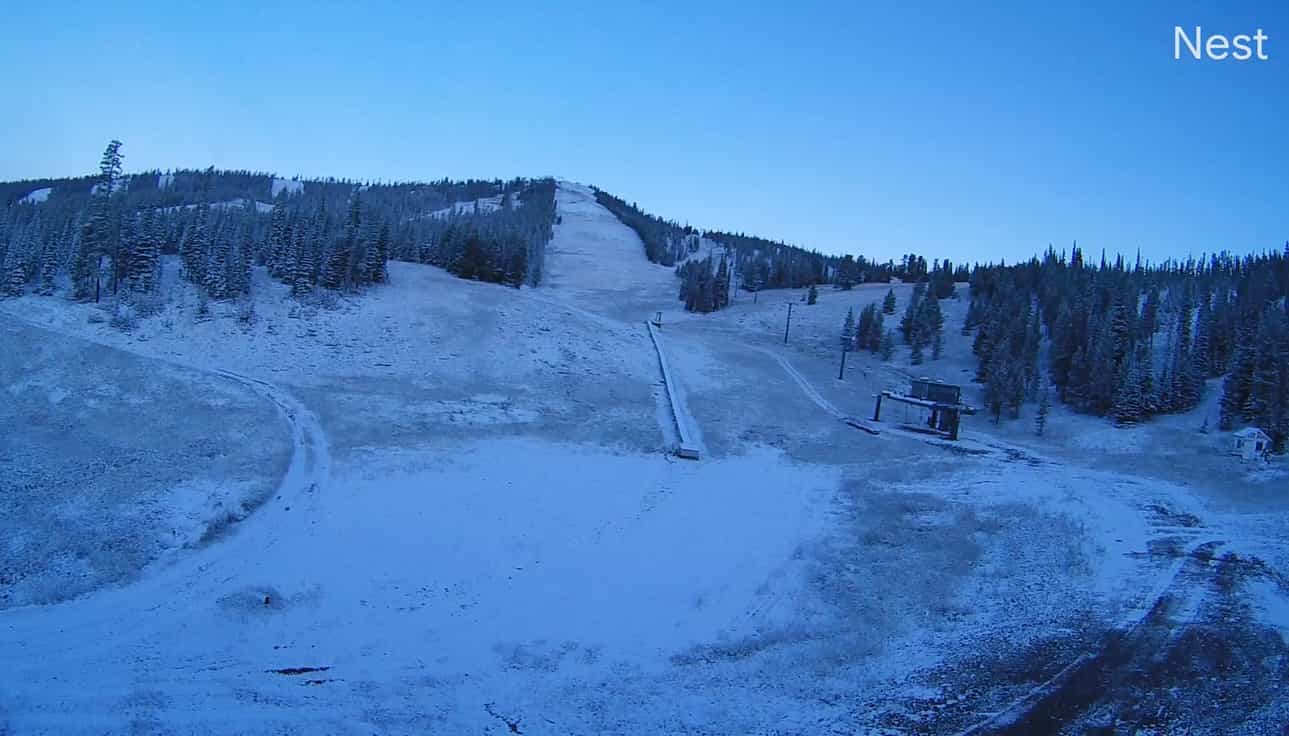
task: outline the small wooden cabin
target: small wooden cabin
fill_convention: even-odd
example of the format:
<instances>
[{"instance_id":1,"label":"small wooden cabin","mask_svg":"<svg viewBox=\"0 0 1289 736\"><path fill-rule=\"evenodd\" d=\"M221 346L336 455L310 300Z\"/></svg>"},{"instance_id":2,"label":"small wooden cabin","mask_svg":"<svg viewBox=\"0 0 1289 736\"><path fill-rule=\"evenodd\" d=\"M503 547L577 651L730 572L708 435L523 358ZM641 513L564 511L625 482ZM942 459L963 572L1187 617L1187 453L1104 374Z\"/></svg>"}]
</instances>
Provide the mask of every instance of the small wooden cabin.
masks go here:
<instances>
[{"instance_id":1,"label":"small wooden cabin","mask_svg":"<svg viewBox=\"0 0 1289 736\"><path fill-rule=\"evenodd\" d=\"M1263 458L1270 452L1272 445L1272 439L1267 433L1256 427L1247 427L1232 434L1231 454L1239 456L1244 460L1253 460Z\"/></svg>"}]
</instances>

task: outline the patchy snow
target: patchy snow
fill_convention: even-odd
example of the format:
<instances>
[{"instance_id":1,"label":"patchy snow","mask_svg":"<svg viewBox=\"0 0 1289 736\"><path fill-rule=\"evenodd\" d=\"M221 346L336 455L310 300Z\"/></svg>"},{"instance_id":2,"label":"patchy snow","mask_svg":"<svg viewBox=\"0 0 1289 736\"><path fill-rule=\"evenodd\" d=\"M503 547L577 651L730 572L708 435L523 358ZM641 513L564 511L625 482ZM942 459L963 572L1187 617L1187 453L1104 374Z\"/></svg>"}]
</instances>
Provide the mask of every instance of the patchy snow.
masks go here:
<instances>
[{"instance_id":1,"label":"patchy snow","mask_svg":"<svg viewBox=\"0 0 1289 736\"><path fill-rule=\"evenodd\" d=\"M245 209L248 205L248 200L244 198L236 198L236 199L210 203L210 209L215 210ZM271 213L274 204L262 202L257 200L254 203L255 211L260 214L266 214ZM181 210L192 210L198 207L197 203L164 208L165 211L170 212Z\"/></svg>"},{"instance_id":2,"label":"patchy snow","mask_svg":"<svg viewBox=\"0 0 1289 736\"><path fill-rule=\"evenodd\" d=\"M171 188L174 182L174 175L171 173L158 174L157 186L158 190L165 190Z\"/></svg>"},{"instance_id":3,"label":"patchy snow","mask_svg":"<svg viewBox=\"0 0 1289 736\"><path fill-rule=\"evenodd\" d=\"M112 193L128 190L129 186L129 176L122 176L113 181ZM90 194L98 194L102 189L102 183L96 183L91 187Z\"/></svg>"},{"instance_id":4,"label":"patchy snow","mask_svg":"<svg viewBox=\"0 0 1289 736\"><path fill-rule=\"evenodd\" d=\"M303 192L304 182L294 179L282 179L276 177L272 179L271 185L270 198L276 198L279 194L284 192L289 196L293 196Z\"/></svg>"},{"instance_id":5,"label":"patchy snow","mask_svg":"<svg viewBox=\"0 0 1289 736\"><path fill-rule=\"evenodd\" d=\"M471 200L458 201L447 207L432 211L420 217L447 218L475 214L486 214L497 211L503 207L503 197L508 195L500 194ZM523 204L522 199L512 192L510 196L510 206L519 208Z\"/></svg>"},{"instance_id":6,"label":"patchy snow","mask_svg":"<svg viewBox=\"0 0 1289 736\"><path fill-rule=\"evenodd\" d=\"M46 187L34 190L20 199L18 203L25 204L35 204L45 202L48 198L52 191L52 188Z\"/></svg>"}]
</instances>

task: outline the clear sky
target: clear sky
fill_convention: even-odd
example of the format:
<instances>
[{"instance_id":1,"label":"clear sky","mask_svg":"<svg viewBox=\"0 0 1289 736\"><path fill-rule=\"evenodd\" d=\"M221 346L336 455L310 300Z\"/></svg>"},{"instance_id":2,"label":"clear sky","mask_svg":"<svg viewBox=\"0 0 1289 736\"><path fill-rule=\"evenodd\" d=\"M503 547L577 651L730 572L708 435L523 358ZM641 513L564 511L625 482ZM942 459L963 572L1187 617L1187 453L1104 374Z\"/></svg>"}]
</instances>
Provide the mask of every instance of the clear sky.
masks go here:
<instances>
[{"instance_id":1,"label":"clear sky","mask_svg":"<svg viewBox=\"0 0 1289 736\"><path fill-rule=\"evenodd\" d=\"M1289 236L1289 2L792 2L598 2L198 3L173 0L154 3L10 3L0 21L0 63L8 73L0 99L0 180L89 173L112 136L125 142L126 170L213 166L306 175L388 180L552 175L595 184L666 217L704 227L740 230L832 252L896 258L909 251L957 260L1014 259L1076 240L1088 251L1141 251L1152 260L1222 249L1244 252L1279 247ZM1197 25L1227 35L1265 30L1267 61L1174 61L1173 27Z\"/></svg>"}]
</instances>

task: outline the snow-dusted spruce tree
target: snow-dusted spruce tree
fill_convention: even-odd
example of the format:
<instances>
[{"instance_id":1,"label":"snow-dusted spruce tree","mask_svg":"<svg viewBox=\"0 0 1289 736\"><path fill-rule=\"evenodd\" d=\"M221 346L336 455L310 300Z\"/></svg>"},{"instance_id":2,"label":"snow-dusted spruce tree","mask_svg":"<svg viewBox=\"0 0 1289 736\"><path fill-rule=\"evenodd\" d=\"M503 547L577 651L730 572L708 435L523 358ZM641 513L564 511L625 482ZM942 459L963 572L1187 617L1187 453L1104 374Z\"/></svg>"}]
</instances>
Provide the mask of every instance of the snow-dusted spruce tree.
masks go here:
<instances>
[{"instance_id":1,"label":"snow-dusted spruce tree","mask_svg":"<svg viewBox=\"0 0 1289 736\"><path fill-rule=\"evenodd\" d=\"M262 260L272 277L278 279L286 279L286 268L294 268L294 261L291 257L291 235L288 211L285 200L280 199L273 205L270 216L269 232L262 256Z\"/></svg>"},{"instance_id":2,"label":"snow-dusted spruce tree","mask_svg":"<svg viewBox=\"0 0 1289 736\"><path fill-rule=\"evenodd\" d=\"M44 244L41 254L37 293L47 296L51 295L55 292L57 276L61 265L60 247L55 239L49 239Z\"/></svg>"},{"instance_id":3,"label":"snow-dusted spruce tree","mask_svg":"<svg viewBox=\"0 0 1289 736\"><path fill-rule=\"evenodd\" d=\"M210 207L205 193L195 209L195 215L184 234L180 244L179 253L181 261L183 278L196 285L203 285L206 278L206 267L211 247L210 216Z\"/></svg>"},{"instance_id":4,"label":"snow-dusted spruce tree","mask_svg":"<svg viewBox=\"0 0 1289 736\"><path fill-rule=\"evenodd\" d=\"M372 247L368 251L368 259L367 270L372 283L386 283L388 279L388 268L390 237L390 230L388 222L382 222L378 230Z\"/></svg>"},{"instance_id":5,"label":"snow-dusted spruce tree","mask_svg":"<svg viewBox=\"0 0 1289 736\"><path fill-rule=\"evenodd\" d=\"M719 264L716 270L715 279L713 286L714 292L714 308L718 310L728 306L730 299L729 287L730 279L730 273L728 260L725 254L722 254Z\"/></svg>"},{"instance_id":6,"label":"snow-dusted spruce tree","mask_svg":"<svg viewBox=\"0 0 1289 736\"><path fill-rule=\"evenodd\" d=\"M1120 382L1113 409L1113 417L1118 426L1131 426L1141 421L1143 417L1143 402L1141 390L1141 373L1139 364L1134 356L1129 361L1125 368L1125 376Z\"/></svg>"},{"instance_id":7,"label":"snow-dusted spruce tree","mask_svg":"<svg viewBox=\"0 0 1289 736\"><path fill-rule=\"evenodd\" d=\"M941 350L939 346L941 339L944 321L938 298L933 295L929 295L921 300L919 312L916 317L914 328L914 343L925 346L929 344L933 347L932 359L939 359Z\"/></svg>"},{"instance_id":8,"label":"snow-dusted spruce tree","mask_svg":"<svg viewBox=\"0 0 1289 736\"><path fill-rule=\"evenodd\" d=\"M203 277L202 285L210 298L217 300L226 299L229 295L228 273L231 260L231 248L230 235L226 228L220 228L212 234L213 238L210 249L202 269Z\"/></svg>"},{"instance_id":9,"label":"snow-dusted spruce tree","mask_svg":"<svg viewBox=\"0 0 1289 736\"><path fill-rule=\"evenodd\" d=\"M897 301L893 289L894 288L889 289L883 300L882 310L885 315L894 315L896 311Z\"/></svg>"},{"instance_id":10,"label":"snow-dusted spruce tree","mask_svg":"<svg viewBox=\"0 0 1289 736\"><path fill-rule=\"evenodd\" d=\"M11 297L21 296L25 291L26 277L26 258L25 247L21 240L10 244L4 255L2 263L3 269L0 273L0 295Z\"/></svg>"},{"instance_id":11,"label":"snow-dusted spruce tree","mask_svg":"<svg viewBox=\"0 0 1289 736\"><path fill-rule=\"evenodd\" d=\"M917 333L917 322L921 307L921 302L925 294L925 285L920 283L915 285L900 323L901 336L906 344L913 345Z\"/></svg>"},{"instance_id":12,"label":"snow-dusted spruce tree","mask_svg":"<svg viewBox=\"0 0 1289 736\"><path fill-rule=\"evenodd\" d=\"M874 304L869 304L861 311L856 330L856 344L859 349L876 353L880 350L882 337L884 333L883 316Z\"/></svg>"},{"instance_id":13,"label":"snow-dusted spruce tree","mask_svg":"<svg viewBox=\"0 0 1289 736\"><path fill-rule=\"evenodd\" d=\"M158 230L157 215L155 209L148 209L140 219L136 234L136 239L130 250L130 259L128 271L128 287L130 292L138 294L148 294L156 289L156 279L160 263L161 236Z\"/></svg>"},{"instance_id":14,"label":"snow-dusted spruce tree","mask_svg":"<svg viewBox=\"0 0 1289 736\"><path fill-rule=\"evenodd\" d=\"M811 283L807 293L807 305L813 305L817 303L818 295L818 291L817 286L813 283Z\"/></svg>"},{"instance_id":15,"label":"snow-dusted spruce tree","mask_svg":"<svg viewBox=\"0 0 1289 736\"><path fill-rule=\"evenodd\" d=\"M1050 412L1050 393L1045 384L1039 389L1038 396L1038 407L1035 416L1035 432L1037 436L1043 436L1046 429L1048 419Z\"/></svg>"},{"instance_id":16,"label":"snow-dusted spruce tree","mask_svg":"<svg viewBox=\"0 0 1289 736\"><path fill-rule=\"evenodd\" d=\"M893 357L896 343L894 330L888 328L882 335L880 346L880 353L882 361L890 361Z\"/></svg>"},{"instance_id":17,"label":"snow-dusted spruce tree","mask_svg":"<svg viewBox=\"0 0 1289 736\"><path fill-rule=\"evenodd\" d=\"M91 191L87 213L83 222L79 245L72 267L73 290L72 297L78 300L99 299L101 289L99 267L100 259L114 250L119 239L119 219L114 209L114 196L122 171L121 141L112 140L108 145L100 161L100 173Z\"/></svg>"},{"instance_id":18,"label":"snow-dusted spruce tree","mask_svg":"<svg viewBox=\"0 0 1289 736\"><path fill-rule=\"evenodd\" d=\"M291 295L298 297L309 294L312 290L316 265L316 249L305 240L306 236L303 228L297 228L293 238L293 251L295 251L295 262L290 277Z\"/></svg>"}]
</instances>

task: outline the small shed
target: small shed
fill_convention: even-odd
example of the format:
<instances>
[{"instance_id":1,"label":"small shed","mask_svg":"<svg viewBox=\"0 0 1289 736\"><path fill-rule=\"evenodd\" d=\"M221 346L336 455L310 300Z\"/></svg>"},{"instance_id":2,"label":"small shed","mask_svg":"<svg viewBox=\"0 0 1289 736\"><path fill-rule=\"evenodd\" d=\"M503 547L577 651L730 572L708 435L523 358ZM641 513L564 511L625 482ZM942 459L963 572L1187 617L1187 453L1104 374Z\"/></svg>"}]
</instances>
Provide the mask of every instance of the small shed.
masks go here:
<instances>
[{"instance_id":1,"label":"small shed","mask_svg":"<svg viewBox=\"0 0 1289 736\"><path fill-rule=\"evenodd\" d=\"M1270 451L1272 444L1271 438L1267 433L1256 427L1247 427L1232 434L1232 445L1231 454L1239 456L1244 460L1252 460L1261 458L1267 455Z\"/></svg>"},{"instance_id":2,"label":"small shed","mask_svg":"<svg viewBox=\"0 0 1289 736\"><path fill-rule=\"evenodd\" d=\"M894 391L884 391L877 395L873 418L873 421L881 421L881 411L883 398L927 410L928 416L923 430L943 436L950 440L958 440L961 415L973 415L975 410L961 401L961 388L955 385L923 378L924 379L911 379L909 391L905 393Z\"/></svg>"}]
</instances>

